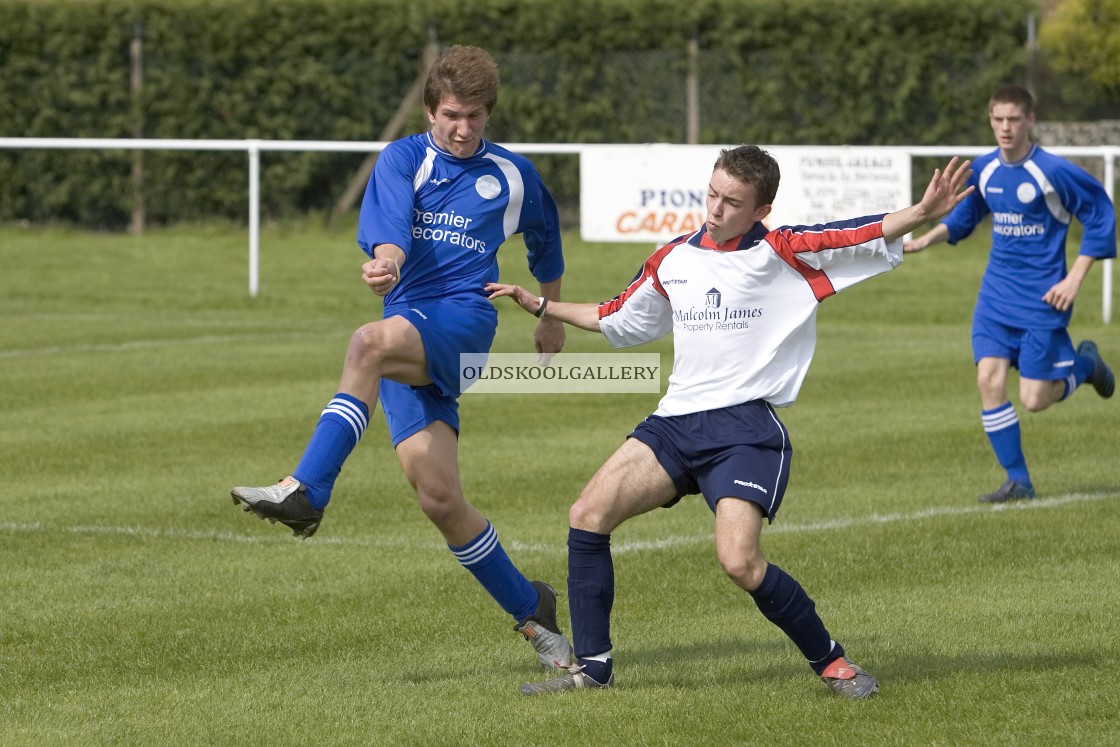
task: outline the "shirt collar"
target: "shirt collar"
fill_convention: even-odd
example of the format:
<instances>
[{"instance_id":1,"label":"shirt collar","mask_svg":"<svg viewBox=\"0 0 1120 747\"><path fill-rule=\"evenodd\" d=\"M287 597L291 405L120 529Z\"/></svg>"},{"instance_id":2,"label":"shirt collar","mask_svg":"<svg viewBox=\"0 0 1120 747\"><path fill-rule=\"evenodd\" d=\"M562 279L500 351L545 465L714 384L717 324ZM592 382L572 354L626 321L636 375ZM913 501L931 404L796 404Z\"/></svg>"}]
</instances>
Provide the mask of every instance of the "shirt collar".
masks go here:
<instances>
[{"instance_id":1,"label":"shirt collar","mask_svg":"<svg viewBox=\"0 0 1120 747\"><path fill-rule=\"evenodd\" d=\"M706 225L698 232L691 243L699 247L723 252L736 251L751 248L764 238L768 231L765 225L757 221L747 233L722 243L716 243L708 234Z\"/></svg>"}]
</instances>

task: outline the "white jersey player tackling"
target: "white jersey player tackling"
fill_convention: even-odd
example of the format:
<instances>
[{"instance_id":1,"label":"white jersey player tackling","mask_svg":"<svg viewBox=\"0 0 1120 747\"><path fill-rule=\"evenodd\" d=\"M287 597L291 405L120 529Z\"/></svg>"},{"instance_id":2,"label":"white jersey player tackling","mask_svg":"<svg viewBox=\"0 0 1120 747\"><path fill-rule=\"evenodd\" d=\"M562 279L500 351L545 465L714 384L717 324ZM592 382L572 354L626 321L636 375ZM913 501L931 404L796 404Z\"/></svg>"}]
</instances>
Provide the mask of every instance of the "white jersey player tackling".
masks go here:
<instances>
[{"instance_id":1,"label":"white jersey player tackling","mask_svg":"<svg viewBox=\"0 0 1120 747\"><path fill-rule=\"evenodd\" d=\"M707 218L703 229L657 250L623 294L603 304L548 302L517 286L489 283L490 298L510 296L529 312L603 334L614 347L636 345L673 333L675 354L669 387L656 412L644 420L595 474L569 511L568 588L576 663L552 680L521 686L525 695L614 685L610 620L615 588L609 534L626 519L659 507L670 507L685 495L701 493L715 514L717 558L731 580L751 595L761 612L797 645L812 668L837 695L861 699L879 691L876 679L847 659L841 645L831 638L808 595L794 578L764 558L758 545L763 519L774 520L787 483L792 452L788 436L773 408L793 404L815 348L815 316L820 300L897 265L902 260L902 235L945 214L974 189L961 190L971 173L968 161L935 172L920 203L893 213L815 226L768 229L761 223L771 211L779 180L778 163L755 145L723 150L715 164L707 195Z\"/></svg>"}]
</instances>

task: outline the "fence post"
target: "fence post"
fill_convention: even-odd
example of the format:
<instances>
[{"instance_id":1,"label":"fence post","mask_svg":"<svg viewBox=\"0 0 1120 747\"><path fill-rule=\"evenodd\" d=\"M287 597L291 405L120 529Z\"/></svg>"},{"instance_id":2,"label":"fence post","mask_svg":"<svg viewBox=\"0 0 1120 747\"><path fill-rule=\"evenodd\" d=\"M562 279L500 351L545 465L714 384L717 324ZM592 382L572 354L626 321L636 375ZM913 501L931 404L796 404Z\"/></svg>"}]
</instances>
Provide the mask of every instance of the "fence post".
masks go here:
<instances>
[{"instance_id":1,"label":"fence post","mask_svg":"<svg viewBox=\"0 0 1120 747\"><path fill-rule=\"evenodd\" d=\"M249 293L252 298L257 297L259 290L259 224L260 202L259 186L260 176L260 155L261 149L259 140L248 140L249 173Z\"/></svg>"},{"instance_id":2,"label":"fence post","mask_svg":"<svg viewBox=\"0 0 1120 747\"><path fill-rule=\"evenodd\" d=\"M699 43L695 29L688 43L686 91L686 144L699 144L700 118L699 64L700 58Z\"/></svg>"},{"instance_id":3,"label":"fence post","mask_svg":"<svg viewBox=\"0 0 1120 747\"><path fill-rule=\"evenodd\" d=\"M130 80L132 131L132 136L137 139L143 139L144 119L142 91L143 83L143 24L137 21L133 27L133 37L130 44ZM132 154L131 177L133 200L129 233L139 235L143 233L145 222L145 213L143 188L144 180L144 153L142 149L133 149Z\"/></svg>"},{"instance_id":4,"label":"fence post","mask_svg":"<svg viewBox=\"0 0 1120 747\"><path fill-rule=\"evenodd\" d=\"M1102 319L1104 324L1110 324L1112 313L1113 275L1113 268L1114 260L1106 259L1103 264L1102 311ZM1116 149L1111 149L1105 154L1104 185L1110 198L1115 206L1114 188L1115 184L1115 161L1120 152Z\"/></svg>"}]
</instances>

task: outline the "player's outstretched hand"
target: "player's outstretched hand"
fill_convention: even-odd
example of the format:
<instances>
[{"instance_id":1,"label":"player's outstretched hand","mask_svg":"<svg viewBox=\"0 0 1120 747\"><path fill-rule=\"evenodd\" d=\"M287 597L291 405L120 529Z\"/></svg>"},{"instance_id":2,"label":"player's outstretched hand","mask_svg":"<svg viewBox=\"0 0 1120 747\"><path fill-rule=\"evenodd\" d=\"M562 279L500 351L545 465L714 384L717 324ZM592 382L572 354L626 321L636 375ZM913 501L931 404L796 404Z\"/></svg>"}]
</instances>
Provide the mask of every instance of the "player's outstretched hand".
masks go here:
<instances>
[{"instance_id":1,"label":"player's outstretched hand","mask_svg":"<svg viewBox=\"0 0 1120 747\"><path fill-rule=\"evenodd\" d=\"M962 190L972 173L970 160L959 162L957 157L953 157L943 169L936 169L918 206L925 222L940 219L975 190L974 185Z\"/></svg>"},{"instance_id":2,"label":"player's outstretched hand","mask_svg":"<svg viewBox=\"0 0 1120 747\"><path fill-rule=\"evenodd\" d=\"M923 236L913 240L903 242L903 250L904 254L909 253L916 253L922 251L927 248L929 244L924 235Z\"/></svg>"},{"instance_id":3,"label":"player's outstretched hand","mask_svg":"<svg viewBox=\"0 0 1120 747\"><path fill-rule=\"evenodd\" d=\"M972 173L970 160L960 162L954 156L943 169L936 168L920 202L898 211L886 214L883 220L883 236L889 241L895 240L929 222L941 218L974 192L975 186L964 187ZM912 243L909 252L917 251Z\"/></svg>"},{"instance_id":4,"label":"player's outstretched hand","mask_svg":"<svg viewBox=\"0 0 1120 747\"><path fill-rule=\"evenodd\" d=\"M554 355L562 351L565 341L565 333L564 326L558 320L542 319L534 332L534 344L540 365L548 365ZM496 283L489 283L483 288L491 295L487 297L491 300L502 297L511 297L525 310L536 315L541 306L541 299L525 289L516 285Z\"/></svg>"},{"instance_id":5,"label":"player's outstretched hand","mask_svg":"<svg viewBox=\"0 0 1120 747\"><path fill-rule=\"evenodd\" d=\"M538 297L521 287L516 285L496 283L488 283L483 289L489 293L488 299L492 300L502 297L512 297L524 310L535 314L540 305Z\"/></svg>"}]
</instances>

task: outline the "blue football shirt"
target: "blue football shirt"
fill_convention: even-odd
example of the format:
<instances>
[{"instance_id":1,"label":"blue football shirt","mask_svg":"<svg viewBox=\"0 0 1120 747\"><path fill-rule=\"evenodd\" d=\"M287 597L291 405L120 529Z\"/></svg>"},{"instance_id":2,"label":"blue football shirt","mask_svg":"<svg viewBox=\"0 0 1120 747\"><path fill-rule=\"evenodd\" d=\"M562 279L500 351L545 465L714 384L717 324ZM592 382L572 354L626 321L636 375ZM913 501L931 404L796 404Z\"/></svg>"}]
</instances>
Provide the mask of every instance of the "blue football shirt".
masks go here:
<instances>
[{"instance_id":1,"label":"blue football shirt","mask_svg":"<svg viewBox=\"0 0 1120 747\"><path fill-rule=\"evenodd\" d=\"M968 236L985 216L992 215L992 247L978 297L976 313L1014 327L1044 329L1068 327L1072 309L1062 312L1042 301L1044 294L1067 275L1066 241L1072 216L1078 218L1084 229L1079 253L1099 259L1116 257L1115 209L1102 185L1082 168L1035 145L1024 159L1016 163L1003 162L997 150L974 159L970 183L978 188L942 221L948 229L951 245Z\"/></svg>"},{"instance_id":2,"label":"blue football shirt","mask_svg":"<svg viewBox=\"0 0 1120 747\"><path fill-rule=\"evenodd\" d=\"M529 269L539 282L550 282L562 276L564 270L558 214L554 200L530 160L483 139L478 151L468 158L458 158L437 145L429 132L410 136L390 143L380 155L366 190L359 215L358 244L371 258L376 245L390 243L400 246L407 255L400 281L385 298L385 306L417 300L441 298L460 293L483 294L485 283L498 281L497 250L512 235L522 233L528 252Z\"/></svg>"}]
</instances>

